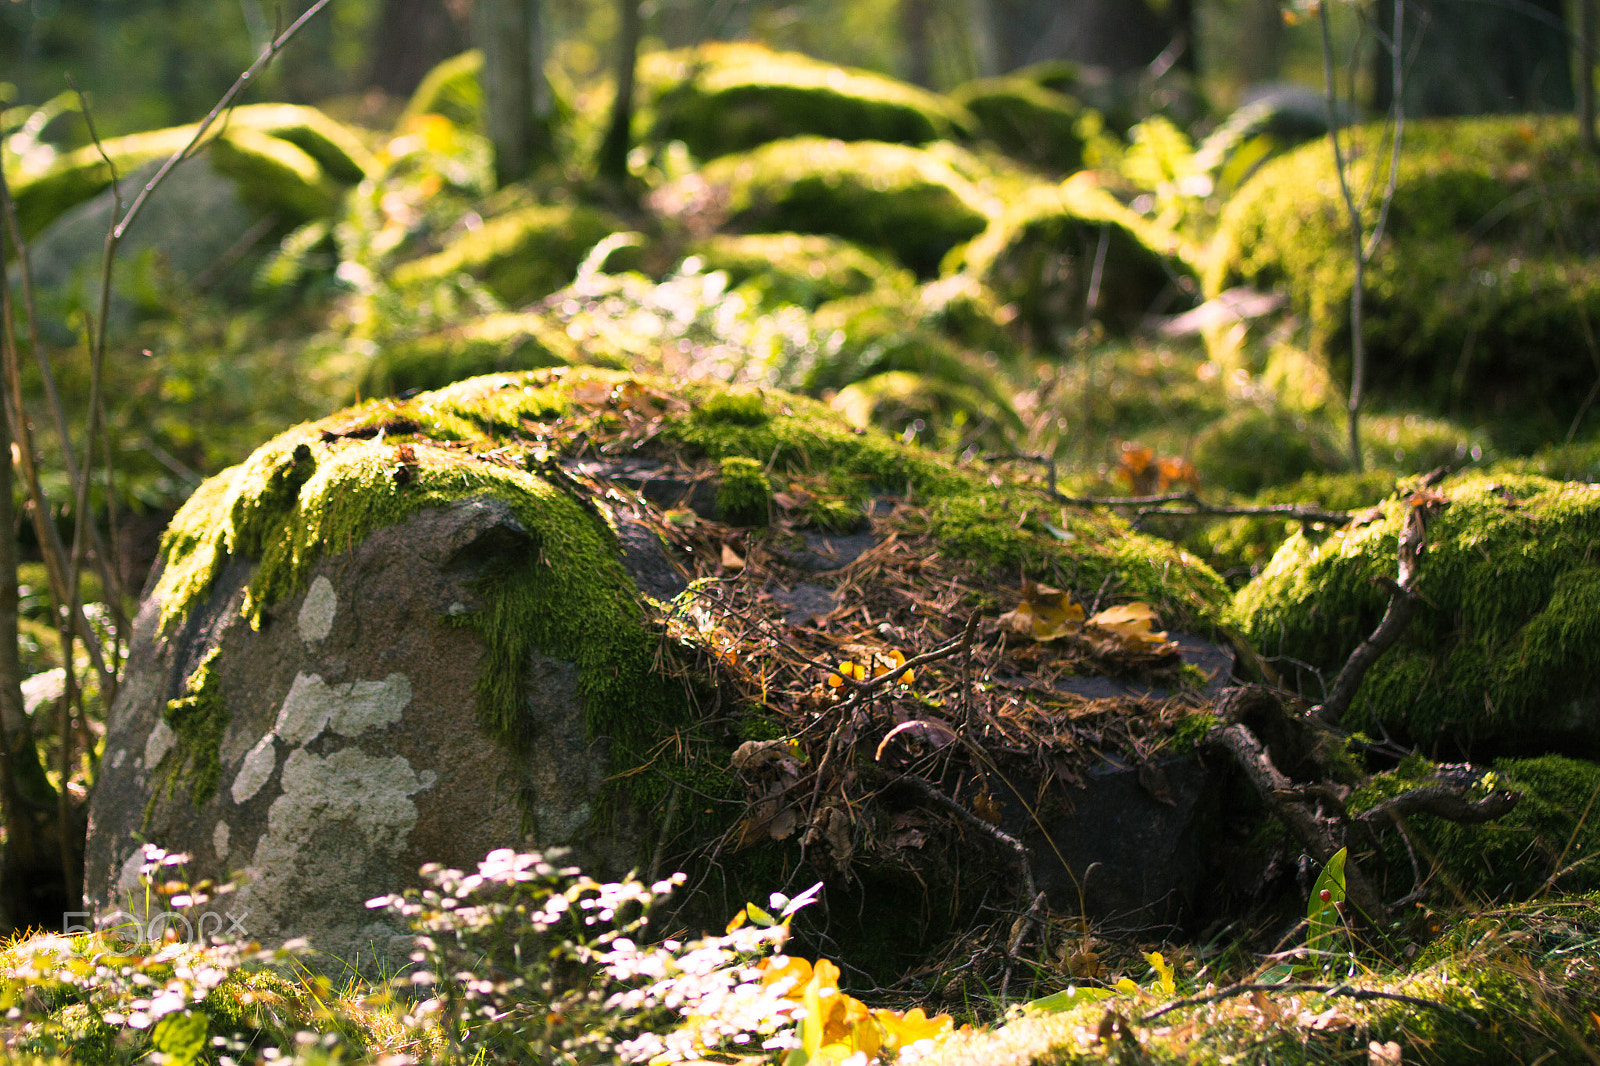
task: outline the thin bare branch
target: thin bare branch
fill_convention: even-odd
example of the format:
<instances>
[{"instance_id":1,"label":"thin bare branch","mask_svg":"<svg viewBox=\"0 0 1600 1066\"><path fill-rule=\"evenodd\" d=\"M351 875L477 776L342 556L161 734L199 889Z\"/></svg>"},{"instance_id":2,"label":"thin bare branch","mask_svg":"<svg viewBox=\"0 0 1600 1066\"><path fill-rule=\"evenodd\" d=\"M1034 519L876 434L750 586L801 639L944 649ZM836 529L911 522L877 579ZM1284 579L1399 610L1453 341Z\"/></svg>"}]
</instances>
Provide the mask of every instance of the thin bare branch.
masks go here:
<instances>
[{"instance_id":1,"label":"thin bare branch","mask_svg":"<svg viewBox=\"0 0 1600 1066\"><path fill-rule=\"evenodd\" d=\"M245 70L200 123L190 141L171 156L141 190L113 231L113 238L120 242L129 227L140 213L145 203L172 170L192 154L216 120L231 108L236 99L271 61L301 30L304 26L330 4L333 0L316 0L313 4L292 23L272 40L247 70Z\"/></svg>"}]
</instances>

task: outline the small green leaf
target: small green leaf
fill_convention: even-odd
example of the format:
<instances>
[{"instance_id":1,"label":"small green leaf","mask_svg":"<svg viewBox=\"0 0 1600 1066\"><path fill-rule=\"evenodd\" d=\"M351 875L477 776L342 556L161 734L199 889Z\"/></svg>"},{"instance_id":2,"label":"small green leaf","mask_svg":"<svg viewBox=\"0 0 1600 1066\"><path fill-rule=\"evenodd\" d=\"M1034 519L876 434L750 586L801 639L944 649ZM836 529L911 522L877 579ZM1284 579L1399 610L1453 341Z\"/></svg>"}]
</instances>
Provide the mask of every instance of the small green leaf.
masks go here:
<instances>
[{"instance_id":1,"label":"small green leaf","mask_svg":"<svg viewBox=\"0 0 1600 1066\"><path fill-rule=\"evenodd\" d=\"M1307 919L1308 924L1307 947L1313 955L1328 952L1344 925L1338 907L1346 898L1345 864L1347 854L1346 849L1341 849L1330 858L1315 883L1308 902Z\"/></svg>"},{"instance_id":2,"label":"small green leaf","mask_svg":"<svg viewBox=\"0 0 1600 1066\"><path fill-rule=\"evenodd\" d=\"M1097 1002L1112 998L1119 994L1116 990L1108 988L1069 986L1067 989L1023 1004L1022 1008L1025 1013L1056 1013L1066 1011L1084 1003Z\"/></svg>"},{"instance_id":3,"label":"small green leaf","mask_svg":"<svg viewBox=\"0 0 1600 1066\"><path fill-rule=\"evenodd\" d=\"M181 1013L168 1014L159 1020L152 1031L152 1043L155 1049L168 1057L166 1061L174 1066L189 1066L198 1061L206 1048L208 1031L208 1019L203 1013L185 1011Z\"/></svg>"}]
</instances>

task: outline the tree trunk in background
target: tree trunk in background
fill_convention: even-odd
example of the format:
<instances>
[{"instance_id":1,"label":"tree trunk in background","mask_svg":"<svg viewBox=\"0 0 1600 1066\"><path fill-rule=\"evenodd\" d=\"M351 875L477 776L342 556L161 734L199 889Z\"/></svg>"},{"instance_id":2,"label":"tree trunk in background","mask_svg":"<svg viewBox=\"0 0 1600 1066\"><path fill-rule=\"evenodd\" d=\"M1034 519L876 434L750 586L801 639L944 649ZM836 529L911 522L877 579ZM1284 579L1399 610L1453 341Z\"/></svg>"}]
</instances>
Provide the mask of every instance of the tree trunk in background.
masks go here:
<instances>
[{"instance_id":1,"label":"tree trunk in background","mask_svg":"<svg viewBox=\"0 0 1600 1066\"><path fill-rule=\"evenodd\" d=\"M1169 0L1158 13L1146 0L994 0L991 6L993 31L999 68L1005 71L1050 59L1065 59L1126 74L1149 65L1182 35L1186 58L1179 58L1179 65L1192 66L1193 54L1189 4L1180 0Z\"/></svg>"},{"instance_id":2,"label":"tree trunk in background","mask_svg":"<svg viewBox=\"0 0 1600 1066\"><path fill-rule=\"evenodd\" d=\"M927 88L933 88L933 64L930 31L931 5L930 0L899 0L899 14L901 29L906 51L906 79L912 83Z\"/></svg>"},{"instance_id":3,"label":"tree trunk in background","mask_svg":"<svg viewBox=\"0 0 1600 1066\"><path fill-rule=\"evenodd\" d=\"M472 40L485 56L482 76L489 137L495 153L495 168L498 184L504 185L527 176L538 159L549 154L549 93L543 73L544 52L538 0L475 0L471 24Z\"/></svg>"},{"instance_id":4,"label":"tree trunk in background","mask_svg":"<svg viewBox=\"0 0 1600 1066\"><path fill-rule=\"evenodd\" d=\"M1596 0L1578 0L1579 14L1579 26L1575 65L1577 80L1577 106L1581 141L1585 149L1593 154L1597 149L1595 121L1594 70L1595 60Z\"/></svg>"},{"instance_id":5,"label":"tree trunk in background","mask_svg":"<svg viewBox=\"0 0 1600 1066\"><path fill-rule=\"evenodd\" d=\"M1446 116L1529 111L1535 112L1570 111L1574 104L1565 0L1521 0L1516 4L1491 4L1468 0L1407 0L1404 37L1420 44L1404 75L1404 105L1407 116ZM1374 111L1387 111L1394 94L1388 53L1381 47L1373 57ZM1379 27L1392 25L1394 0L1378 0L1374 20Z\"/></svg>"},{"instance_id":6,"label":"tree trunk in background","mask_svg":"<svg viewBox=\"0 0 1600 1066\"><path fill-rule=\"evenodd\" d=\"M305 25L295 38L292 47L286 48L275 61L279 66L278 75L283 98L295 103L314 104L348 88L335 65L333 54L334 25L331 11L324 11ZM279 33L308 9L314 0L295 0L282 8L283 23L274 30Z\"/></svg>"},{"instance_id":7,"label":"tree trunk in background","mask_svg":"<svg viewBox=\"0 0 1600 1066\"><path fill-rule=\"evenodd\" d=\"M599 155L599 173L604 177L619 184L626 180L628 173L628 154L632 143L631 136L637 56L642 34L642 20L639 0L618 0L620 27L618 31L615 81L616 89L608 129Z\"/></svg>"},{"instance_id":8,"label":"tree trunk in background","mask_svg":"<svg viewBox=\"0 0 1600 1066\"><path fill-rule=\"evenodd\" d=\"M429 71L440 62L464 51L468 46L468 9L465 3L436 0L383 0L375 28L368 83L396 96L409 96Z\"/></svg>"},{"instance_id":9,"label":"tree trunk in background","mask_svg":"<svg viewBox=\"0 0 1600 1066\"><path fill-rule=\"evenodd\" d=\"M1237 36L1233 59L1241 82L1245 86L1276 80L1280 76L1284 25L1281 0L1244 0L1238 12Z\"/></svg>"}]
</instances>

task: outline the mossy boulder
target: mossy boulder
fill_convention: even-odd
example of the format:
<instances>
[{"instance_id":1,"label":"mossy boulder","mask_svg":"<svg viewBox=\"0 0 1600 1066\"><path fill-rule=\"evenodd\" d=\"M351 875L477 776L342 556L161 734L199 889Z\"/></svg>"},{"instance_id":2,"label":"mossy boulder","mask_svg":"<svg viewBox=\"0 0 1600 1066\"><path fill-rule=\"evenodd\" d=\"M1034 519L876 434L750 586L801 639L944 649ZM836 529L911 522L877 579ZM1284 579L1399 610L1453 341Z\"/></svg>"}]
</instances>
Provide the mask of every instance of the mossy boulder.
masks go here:
<instances>
[{"instance_id":1,"label":"mossy boulder","mask_svg":"<svg viewBox=\"0 0 1600 1066\"><path fill-rule=\"evenodd\" d=\"M1369 265L1364 313L1370 395L1419 410L1518 417L1531 437L1566 428L1595 377L1585 325L1600 313L1600 277L1592 252L1600 225L1600 165L1583 152L1571 119L1527 116L1444 120L1407 125L1384 241ZM1329 146L1319 142L1296 149L1262 167L1224 209L1204 277L1208 295L1242 283L1283 290L1310 325L1310 342L1341 382L1349 377L1348 305L1354 274L1346 214ZM1378 219L1390 153L1379 126L1352 128L1347 154L1352 189L1380 191L1363 197L1363 227L1369 234Z\"/></svg>"},{"instance_id":2,"label":"mossy boulder","mask_svg":"<svg viewBox=\"0 0 1600 1066\"><path fill-rule=\"evenodd\" d=\"M798 137L772 142L750 151L722 157L707 165L700 174L704 182L724 190L731 227L748 232L788 232L830 234L892 252L902 263L924 276L934 275L948 250L983 231L998 203L937 155L913 147L870 141L849 142L815 137Z\"/></svg>"},{"instance_id":3,"label":"mossy boulder","mask_svg":"<svg viewBox=\"0 0 1600 1066\"><path fill-rule=\"evenodd\" d=\"M1175 239L1160 232L1089 181L1071 179L1060 185L1036 186L1008 204L977 238L953 252L942 265L945 274L966 270L1017 310L1017 326L1043 348L1059 348L1070 334L1092 320L1117 330L1131 330L1147 315L1188 301L1181 282L1186 275Z\"/></svg>"},{"instance_id":4,"label":"mossy boulder","mask_svg":"<svg viewBox=\"0 0 1600 1066\"><path fill-rule=\"evenodd\" d=\"M238 183L242 195L262 209L282 212L285 231L292 223L332 214L342 187L357 181L373 169L372 157L353 133L315 109L291 105L253 105L235 109L226 123L219 122L204 157ZM12 179L14 197L24 237L32 237L68 209L91 198L111 184L111 171L97 146L89 145L58 158L42 171ZM123 177L145 164L167 158L189 143L197 127L191 125L128 135L103 142L103 150Z\"/></svg>"},{"instance_id":5,"label":"mossy boulder","mask_svg":"<svg viewBox=\"0 0 1600 1066\"><path fill-rule=\"evenodd\" d=\"M441 388L453 382L481 374L561 365L569 361L553 346L560 342L551 335L552 325L536 313L503 313L479 317L446 329L416 337L393 339L381 344L360 378L359 393L366 396L392 396L425 389Z\"/></svg>"},{"instance_id":6,"label":"mossy boulder","mask_svg":"<svg viewBox=\"0 0 1600 1066\"><path fill-rule=\"evenodd\" d=\"M473 49L438 64L429 72L414 91L396 125L403 130L415 117L427 114L437 114L449 120L457 127L482 132L484 97L480 82L483 59L481 50Z\"/></svg>"},{"instance_id":7,"label":"mossy boulder","mask_svg":"<svg viewBox=\"0 0 1600 1066\"><path fill-rule=\"evenodd\" d=\"M716 235L690 244L690 254L698 259L698 272L725 271L729 288L747 292L763 305L793 304L813 310L818 304L844 297L861 295L882 287L911 287L909 276L883 255L841 238L794 233Z\"/></svg>"},{"instance_id":8,"label":"mossy boulder","mask_svg":"<svg viewBox=\"0 0 1600 1066\"><path fill-rule=\"evenodd\" d=\"M1429 524L1417 588L1421 597L1406 633L1368 672L1344 723L1351 728L1387 731L1443 758L1466 754L1590 750L1600 743L1600 712L1591 685L1600 638L1600 573L1592 563L1600 531L1600 487L1527 476L1470 474L1446 481L1440 490L1450 501ZM1383 581L1395 576L1397 542L1405 511L1399 498L1383 502L1379 517L1334 532L1292 535L1261 574L1237 595L1238 624L1262 654L1317 671L1327 684L1352 650L1376 628L1389 596ZM1313 677L1300 677L1309 697L1322 698Z\"/></svg>"},{"instance_id":9,"label":"mossy boulder","mask_svg":"<svg viewBox=\"0 0 1600 1066\"><path fill-rule=\"evenodd\" d=\"M1206 484L1249 496L1266 488L1290 483L1309 475L1340 472L1347 465L1331 427L1306 416L1247 403L1200 430L1196 436L1189 456Z\"/></svg>"},{"instance_id":10,"label":"mossy boulder","mask_svg":"<svg viewBox=\"0 0 1600 1066\"><path fill-rule=\"evenodd\" d=\"M842 139L918 144L968 135L973 125L972 117L945 97L883 75L835 66L795 53L774 52L758 45L720 42L685 50L649 54L640 62L640 78L650 119L648 139L656 142L683 141L698 158L707 159L753 148L772 140L805 135Z\"/></svg>"},{"instance_id":11,"label":"mossy boulder","mask_svg":"<svg viewBox=\"0 0 1600 1066\"><path fill-rule=\"evenodd\" d=\"M1600 847L1600 828L1591 815L1600 791L1600 764L1553 754L1529 758L1501 758L1470 772L1459 766L1440 767L1417 755L1376 776L1351 795L1350 810L1362 812L1396 795L1468 772L1476 797L1497 789L1516 791L1521 796L1510 812L1486 823L1456 823L1424 813L1406 817L1410 849L1396 832L1382 835L1380 886L1388 898L1401 897L1418 887L1410 852L1415 851L1433 898L1443 904L1526 900L1552 892L1589 893L1600 891L1600 866L1593 858Z\"/></svg>"},{"instance_id":12,"label":"mossy boulder","mask_svg":"<svg viewBox=\"0 0 1600 1066\"><path fill-rule=\"evenodd\" d=\"M1082 126L1086 108L1076 99L1046 88L1033 79L1011 76L969 82L950 93L952 99L976 117L984 137L1014 158L1046 171L1066 175L1082 167L1084 141Z\"/></svg>"},{"instance_id":13,"label":"mossy boulder","mask_svg":"<svg viewBox=\"0 0 1600 1066\"><path fill-rule=\"evenodd\" d=\"M423 861L464 865L489 848L570 845L596 874L619 874L657 853L691 862L749 811L734 754L744 741L783 735L782 716L827 695L823 675L786 677L750 687L769 647L721 621L720 593L685 578L745 573L753 610L769 611L801 583L828 602L870 594L849 566L907 550L925 567L934 553L975 581L1031 572L1092 596L1151 603L1165 626L1212 633L1227 599L1219 579L1191 557L1110 517L1062 508L1031 484L1006 481L848 424L819 403L784 393L568 368L480 377L403 401L375 401L288 431L202 486L173 520L139 615L127 676L111 715L88 847L88 898L106 908L132 889L138 836L193 855L190 875L219 879L242 867L249 877L233 903L251 909L250 934L266 941L304 933L321 949L380 960L404 946L402 934L363 908L365 899L410 884ZM871 852L875 831L825 812L829 860L862 878L914 879L900 851ZM793 859L780 835L736 827L748 850L715 861L751 899ZM917 611L913 598L877 617L908 627L949 622ZM974 609L998 614L1001 594L954 588ZM862 769L871 772L874 738L863 738ZM915 942L885 928L884 944ZM695 796L681 813L672 796Z\"/></svg>"},{"instance_id":14,"label":"mossy boulder","mask_svg":"<svg viewBox=\"0 0 1600 1066\"><path fill-rule=\"evenodd\" d=\"M575 204L526 205L494 215L455 239L437 253L403 263L394 270L394 282L401 288L426 284L464 274L481 283L504 304L515 308L548 295L572 281L586 254L605 237L623 227L600 211Z\"/></svg>"}]
</instances>

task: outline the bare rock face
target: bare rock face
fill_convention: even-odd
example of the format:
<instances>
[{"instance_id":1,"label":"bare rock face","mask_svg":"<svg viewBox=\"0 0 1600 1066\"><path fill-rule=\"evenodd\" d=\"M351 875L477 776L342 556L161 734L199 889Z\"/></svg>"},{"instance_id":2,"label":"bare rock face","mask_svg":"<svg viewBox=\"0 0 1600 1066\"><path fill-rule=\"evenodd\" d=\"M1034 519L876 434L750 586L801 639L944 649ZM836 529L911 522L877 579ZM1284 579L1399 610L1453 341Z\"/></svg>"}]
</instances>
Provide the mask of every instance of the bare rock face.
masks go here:
<instances>
[{"instance_id":1,"label":"bare rock face","mask_svg":"<svg viewBox=\"0 0 1600 1066\"><path fill-rule=\"evenodd\" d=\"M506 503L483 495L424 510L315 565L304 590L252 620L242 608L254 569L248 562L230 562L177 630L161 636L162 601L149 596L141 609L125 686L110 717L106 762L92 802L86 884L89 904L101 912L132 908L143 840L189 854L191 878L243 875L243 888L217 901L227 927L268 943L303 935L317 948L348 962L403 958L410 944L363 901L412 882L425 861L468 868L493 847L574 844L590 869L627 872L636 843L627 832L579 840L605 775L605 747L588 742L576 667L536 653L525 666L525 706L538 740L519 758L479 723L475 706L486 650L480 632L456 620L484 609L483 577L538 547Z\"/></svg>"}]
</instances>

